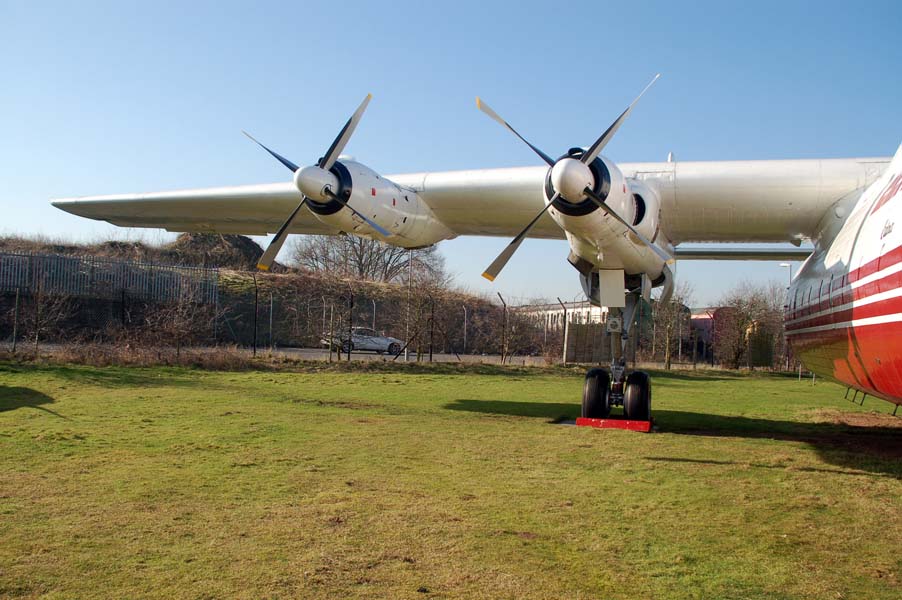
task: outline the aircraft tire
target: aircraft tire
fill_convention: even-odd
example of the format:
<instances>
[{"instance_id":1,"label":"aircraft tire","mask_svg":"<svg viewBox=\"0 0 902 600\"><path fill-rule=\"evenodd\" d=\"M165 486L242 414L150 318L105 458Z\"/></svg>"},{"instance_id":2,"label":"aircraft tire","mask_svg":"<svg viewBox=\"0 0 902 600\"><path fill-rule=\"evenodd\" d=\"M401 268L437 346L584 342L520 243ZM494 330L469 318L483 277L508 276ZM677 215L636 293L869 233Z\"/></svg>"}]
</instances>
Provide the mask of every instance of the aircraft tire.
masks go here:
<instances>
[{"instance_id":1,"label":"aircraft tire","mask_svg":"<svg viewBox=\"0 0 902 600\"><path fill-rule=\"evenodd\" d=\"M595 368L588 371L585 378L584 388L581 409L581 416L585 418L594 418L598 419L605 418L609 415L611 409L610 394L610 375L603 369Z\"/></svg>"},{"instance_id":2,"label":"aircraft tire","mask_svg":"<svg viewBox=\"0 0 902 600\"><path fill-rule=\"evenodd\" d=\"M346 341L345 340L342 344L341 349L342 352L346 353L354 350L354 346L352 342Z\"/></svg>"},{"instance_id":3,"label":"aircraft tire","mask_svg":"<svg viewBox=\"0 0 902 600\"><path fill-rule=\"evenodd\" d=\"M628 375L625 386L623 406L626 419L648 421L651 416L651 384L649 375L641 371L634 371Z\"/></svg>"}]
</instances>

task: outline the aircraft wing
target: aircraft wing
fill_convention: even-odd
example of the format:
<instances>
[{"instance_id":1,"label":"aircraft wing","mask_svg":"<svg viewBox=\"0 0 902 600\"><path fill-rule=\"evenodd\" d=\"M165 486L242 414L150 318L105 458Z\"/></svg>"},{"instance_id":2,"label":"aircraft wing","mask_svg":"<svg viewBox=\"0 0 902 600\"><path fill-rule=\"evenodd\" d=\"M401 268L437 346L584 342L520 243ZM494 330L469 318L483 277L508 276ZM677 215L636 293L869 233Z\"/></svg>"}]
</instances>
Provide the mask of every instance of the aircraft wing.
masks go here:
<instances>
[{"instance_id":1,"label":"aircraft wing","mask_svg":"<svg viewBox=\"0 0 902 600\"><path fill-rule=\"evenodd\" d=\"M856 158L848 159L752 161L629 163L619 164L625 176L639 180L654 188L661 196L661 223L672 243L695 242L746 242L769 243L794 241L814 235L823 216L837 200L874 182L888 165L890 158ZM275 232L302 198L291 182L272 184L211 188L157 193L73 198L53 201L54 206L77 215L122 226L161 228L172 231L202 231L256 235ZM443 224L456 234L512 237L544 206L542 191L547 167L534 167L388 175L389 180L417 192ZM336 233L308 211L302 211L290 229L291 233ZM530 237L564 239L564 233L546 213L530 233Z\"/></svg>"},{"instance_id":2,"label":"aircraft wing","mask_svg":"<svg viewBox=\"0 0 902 600\"><path fill-rule=\"evenodd\" d=\"M193 189L164 192L85 197L54 200L52 205L75 215L108 222L117 226L130 227L160 228L175 232L208 232L259 235L275 232L301 200L300 192L291 182L271 184ZM308 211L303 211L295 221L295 232L325 234L338 232L328 227Z\"/></svg>"}]
</instances>

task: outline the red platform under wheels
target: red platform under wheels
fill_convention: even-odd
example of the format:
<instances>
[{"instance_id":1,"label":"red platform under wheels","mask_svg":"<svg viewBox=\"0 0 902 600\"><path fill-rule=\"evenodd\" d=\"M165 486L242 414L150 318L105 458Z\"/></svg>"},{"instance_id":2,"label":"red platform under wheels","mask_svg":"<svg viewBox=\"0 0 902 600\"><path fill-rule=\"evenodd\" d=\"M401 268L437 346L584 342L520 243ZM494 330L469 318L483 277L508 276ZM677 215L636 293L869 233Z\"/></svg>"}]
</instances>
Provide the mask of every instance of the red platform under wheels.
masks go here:
<instances>
[{"instance_id":1,"label":"red platform under wheels","mask_svg":"<svg viewBox=\"0 0 902 600\"><path fill-rule=\"evenodd\" d=\"M602 429L620 429L641 432L650 432L653 422L652 420L636 420L612 418L598 419L581 417L576 419L576 426L592 427Z\"/></svg>"}]
</instances>

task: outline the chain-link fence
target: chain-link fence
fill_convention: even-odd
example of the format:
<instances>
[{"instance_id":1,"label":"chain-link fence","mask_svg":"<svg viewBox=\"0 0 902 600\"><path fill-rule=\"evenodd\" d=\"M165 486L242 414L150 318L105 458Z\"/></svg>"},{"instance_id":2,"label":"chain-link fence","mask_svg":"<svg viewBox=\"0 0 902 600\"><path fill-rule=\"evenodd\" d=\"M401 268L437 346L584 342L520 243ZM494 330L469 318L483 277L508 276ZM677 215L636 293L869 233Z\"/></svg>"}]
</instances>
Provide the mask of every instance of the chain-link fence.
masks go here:
<instances>
[{"instance_id":1,"label":"chain-link fence","mask_svg":"<svg viewBox=\"0 0 902 600\"><path fill-rule=\"evenodd\" d=\"M183 347L228 345L256 350L336 350L302 355L309 358L356 355L371 350L391 359L391 354L419 360L453 360L472 359L511 362L608 364L612 357L612 343L620 343L620 331L608 332L606 310L581 302L527 303L520 299L472 295L421 282L386 284L309 273L275 274L161 265L96 258L0 253L0 340L13 346L25 342L117 344L123 346ZM714 363L715 351L721 343L714 328L697 328L686 307L665 312L643 302L638 310L624 350L626 359L634 363ZM756 365L765 365L780 357L774 336L756 332L749 339L749 355ZM369 346L364 341L383 340Z\"/></svg>"}]
</instances>

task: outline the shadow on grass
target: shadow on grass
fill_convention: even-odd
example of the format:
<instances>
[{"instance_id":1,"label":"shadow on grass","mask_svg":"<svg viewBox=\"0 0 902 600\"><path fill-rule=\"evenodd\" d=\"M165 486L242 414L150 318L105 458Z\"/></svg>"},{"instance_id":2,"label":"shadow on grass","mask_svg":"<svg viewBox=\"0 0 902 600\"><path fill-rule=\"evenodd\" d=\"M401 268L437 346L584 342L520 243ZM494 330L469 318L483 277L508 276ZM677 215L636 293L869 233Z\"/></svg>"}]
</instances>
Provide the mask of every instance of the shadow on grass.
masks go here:
<instances>
[{"instance_id":1,"label":"shadow on grass","mask_svg":"<svg viewBox=\"0 0 902 600\"><path fill-rule=\"evenodd\" d=\"M756 378L761 377L769 377L771 373L752 374L723 370L670 370L670 371L651 369L645 370L656 379L654 380L665 379L683 381L730 381L752 377Z\"/></svg>"},{"instance_id":2,"label":"shadow on grass","mask_svg":"<svg viewBox=\"0 0 902 600\"><path fill-rule=\"evenodd\" d=\"M29 388L0 386L0 412L12 411L22 408L31 408L43 411L58 417L66 419L67 418L41 405L50 404L56 402L53 398L41 392Z\"/></svg>"},{"instance_id":3,"label":"shadow on grass","mask_svg":"<svg viewBox=\"0 0 902 600\"><path fill-rule=\"evenodd\" d=\"M655 410L653 414L659 431L676 435L774 440L806 443L813 447L826 462L839 466L902 477L902 431L899 427L857 426L840 423L816 423L668 410ZM542 418L554 423L579 416L580 406L574 403L502 401L460 399L445 405L445 409L487 414Z\"/></svg>"},{"instance_id":4,"label":"shadow on grass","mask_svg":"<svg viewBox=\"0 0 902 600\"><path fill-rule=\"evenodd\" d=\"M149 369L133 367L102 367L54 365L25 365L21 370L30 374L38 374L45 373L49 376L61 378L77 384L95 385L103 387L115 387L126 386L149 387L168 386L191 387L200 386L209 387L210 381L202 381L199 375L203 372L187 373L182 368L155 367Z\"/></svg>"},{"instance_id":5,"label":"shadow on grass","mask_svg":"<svg viewBox=\"0 0 902 600\"><path fill-rule=\"evenodd\" d=\"M781 470L785 470L789 469L794 471L833 474L862 475L862 471L854 471L838 469L811 467L797 467L780 464L749 463L743 462L708 459L694 459L674 457L646 456L643 460L657 462L711 466L750 467L755 468Z\"/></svg>"},{"instance_id":6,"label":"shadow on grass","mask_svg":"<svg viewBox=\"0 0 902 600\"><path fill-rule=\"evenodd\" d=\"M556 423L566 419L574 419L580 415L580 405L572 403L534 402L521 402L515 401L459 399L445 405L444 408L451 410L498 415L530 417L544 418L552 422Z\"/></svg>"}]
</instances>

